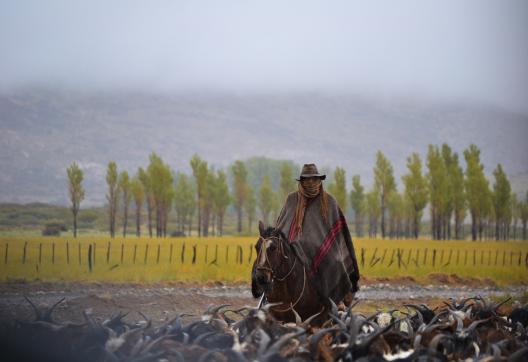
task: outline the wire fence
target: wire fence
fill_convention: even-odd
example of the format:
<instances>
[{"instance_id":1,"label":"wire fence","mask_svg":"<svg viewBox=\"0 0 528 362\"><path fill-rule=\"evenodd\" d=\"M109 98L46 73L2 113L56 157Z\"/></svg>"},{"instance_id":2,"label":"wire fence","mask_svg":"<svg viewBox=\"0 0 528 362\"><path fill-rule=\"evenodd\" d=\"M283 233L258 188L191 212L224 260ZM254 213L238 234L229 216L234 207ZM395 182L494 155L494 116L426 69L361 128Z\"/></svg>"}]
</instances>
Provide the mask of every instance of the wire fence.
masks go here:
<instances>
[{"instance_id":1,"label":"wire fence","mask_svg":"<svg viewBox=\"0 0 528 362\"><path fill-rule=\"evenodd\" d=\"M30 243L26 242L7 243L0 246L3 250L3 265L19 264L28 265L59 264L85 266L90 272L97 264L118 265L132 265L187 264L192 265L199 264L216 265L251 264L256 256L254 245L226 245L195 243L186 241L165 243L155 242L138 243L116 242L109 241L105 244L86 242L62 242ZM356 249L356 257L362 269L369 269L378 267L401 269L426 267L441 268L451 266L474 267L502 267L523 266L528 268L528 251L499 249L446 249L425 247L421 248L398 248L394 247L380 248L362 248Z\"/></svg>"}]
</instances>

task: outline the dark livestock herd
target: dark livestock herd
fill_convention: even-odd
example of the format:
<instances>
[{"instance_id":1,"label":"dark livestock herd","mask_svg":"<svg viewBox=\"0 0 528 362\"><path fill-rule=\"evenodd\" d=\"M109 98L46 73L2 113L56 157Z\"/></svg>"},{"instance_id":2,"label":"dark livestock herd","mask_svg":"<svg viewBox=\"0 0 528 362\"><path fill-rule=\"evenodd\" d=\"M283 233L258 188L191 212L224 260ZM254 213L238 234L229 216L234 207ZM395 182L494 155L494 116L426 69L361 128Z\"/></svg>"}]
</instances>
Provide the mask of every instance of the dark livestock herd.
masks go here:
<instances>
[{"instance_id":1,"label":"dark livestock herd","mask_svg":"<svg viewBox=\"0 0 528 362\"><path fill-rule=\"evenodd\" d=\"M380 312L367 316L353 311L353 306L347 309L338 309L334 304L328 321L317 327L310 325L310 320L293 323L281 323L273 319L269 311L269 304L260 309L249 308L231 309L226 305L210 307L199 319L180 314L160 325L155 325L145 316L138 322L128 322L123 313L118 313L105 320L97 319L88 311L83 311L84 323L57 323L52 316L53 309L60 301L50 308L37 307L28 299L36 314L35 320L3 324L0 333L2 344L1 360L32 361L264 361L308 361L312 360L333 361L528 361L528 306L518 306L505 315L500 312L502 303L493 303L480 297L445 301L443 306L433 310L425 305L405 305L399 310Z\"/></svg>"}]
</instances>

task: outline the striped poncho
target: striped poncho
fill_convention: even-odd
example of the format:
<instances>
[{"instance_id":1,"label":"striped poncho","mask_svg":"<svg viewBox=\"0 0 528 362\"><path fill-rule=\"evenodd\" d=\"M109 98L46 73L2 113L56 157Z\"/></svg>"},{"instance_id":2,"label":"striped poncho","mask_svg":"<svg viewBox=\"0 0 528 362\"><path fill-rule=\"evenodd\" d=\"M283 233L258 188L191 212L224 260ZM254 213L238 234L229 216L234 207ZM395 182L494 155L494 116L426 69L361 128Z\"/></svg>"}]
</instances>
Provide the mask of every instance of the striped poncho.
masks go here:
<instances>
[{"instance_id":1,"label":"striped poncho","mask_svg":"<svg viewBox=\"0 0 528 362\"><path fill-rule=\"evenodd\" d=\"M334 197L328 194L328 222L325 222L321 214L321 194L311 199L305 210L301 236L295 232L295 213L299 192L289 194L286 202L277 220L275 227L281 230L288 239L305 266L312 284L319 293L321 297L325 299L330 298L336 303L340 302L349 291L355 293L358 289L359 271L351 236L345 218Z\"/></svg>"}]
</instances>

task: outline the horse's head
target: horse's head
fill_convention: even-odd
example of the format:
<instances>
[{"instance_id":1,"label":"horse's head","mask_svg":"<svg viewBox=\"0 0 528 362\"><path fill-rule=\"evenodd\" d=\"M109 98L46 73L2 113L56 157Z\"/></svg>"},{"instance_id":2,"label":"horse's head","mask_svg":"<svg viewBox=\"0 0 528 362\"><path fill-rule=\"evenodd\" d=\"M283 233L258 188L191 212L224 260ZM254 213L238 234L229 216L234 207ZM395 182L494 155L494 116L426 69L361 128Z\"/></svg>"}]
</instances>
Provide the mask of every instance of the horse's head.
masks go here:
<instances>
[{"instance_id":1,"label":"horse's head","mask_svg":"<svg viewBox=\"0 0 528 362\"><path fill-rule=\"evenodd\" d=\"M255 246L257 252L257 256L254 262L252 270L252 293L255 298L261 297L262 293L270 290L273 280L285 275L281 272L285 269L287 270L292 260L290 247L284 239L284 235L278 230L271 227L265 228L263 223L259 221L259 230L260 236Z\"/></svg>"}]
</instances>

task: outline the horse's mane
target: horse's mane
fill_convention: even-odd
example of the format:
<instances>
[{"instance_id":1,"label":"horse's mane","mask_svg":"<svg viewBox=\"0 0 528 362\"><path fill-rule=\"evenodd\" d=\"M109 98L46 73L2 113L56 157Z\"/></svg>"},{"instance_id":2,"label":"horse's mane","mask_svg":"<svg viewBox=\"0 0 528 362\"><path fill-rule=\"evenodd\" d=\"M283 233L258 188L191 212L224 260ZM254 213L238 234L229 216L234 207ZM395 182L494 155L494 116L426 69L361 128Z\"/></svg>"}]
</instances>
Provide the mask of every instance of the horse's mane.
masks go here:
<instances>
[{"instance_id":1,"label":"horse's mane","mask_svg":"<svg viewBox=\"0 0 528 362\"><path fill-rule=\"evenodd\" d=\"M268 226L264 231L262 236L264 239L272 237L278 237L283 241L283 245L285 245L288 250L295 253L295 250L291 247L290 243L284 233L279 229L277 229L271 226Z\"/></svg>"},{"instance_id":2,"label":"horse's mane","mask_svg":"<svg viewBox=\"0 0 528 362\"><path fill-rule=\"evenodd\" d=\"M284 240L287 241L287 239L284 233L279 229L277 229L271 226L268 226L264 231L262 237L265 238L275 237L279 237Z\"/></svg>"}]
</instances>

